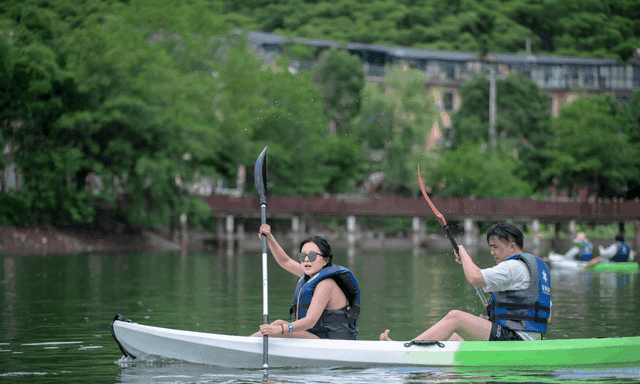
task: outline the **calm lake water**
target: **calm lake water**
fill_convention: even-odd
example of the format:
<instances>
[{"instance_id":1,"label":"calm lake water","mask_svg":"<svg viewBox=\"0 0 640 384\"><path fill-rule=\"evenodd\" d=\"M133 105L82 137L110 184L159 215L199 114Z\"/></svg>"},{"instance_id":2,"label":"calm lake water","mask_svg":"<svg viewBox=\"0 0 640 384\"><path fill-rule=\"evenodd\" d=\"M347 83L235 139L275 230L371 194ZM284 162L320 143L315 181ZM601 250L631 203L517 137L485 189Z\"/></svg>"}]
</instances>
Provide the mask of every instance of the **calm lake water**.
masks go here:
<instances>
[{"instance_id":1,"label":"calm lake water","mask_svg":"<svg viewBox=\"0 0 640 384\"><path fill-rule=\"evenodd\" d=\"M118 312L137 323L197 331L242 335L254 333L262 320L262 279L260 251L241 251L230 254L226 250L203 253L102 255L96 254L39 257L1 255L0 381L20 383L280 383L386 383L517 382L554 383L559 382L618 383L640 382L640 366L593 367L586 369L523 369L372 368L366 369L272 369L266 374L259 370L237 370L171 361L119 363L121 353L110 334L109 323ZM348 260L346 251L335 250L334 262L354 270L362 291L360 339L376 339L385 328L390 328L392 337L398 340L411 339L454 308L479 313L482 308L473 288L464 278L461 268L449 254L421 251L385 249L358 251ZM640 274L564 272L552 270L553 318L546 338L558 339L584 337L640 336ZM288 318L288 310L297 278L282 271L271 258L269 264L269 319ZM479 254L475 259L482 268L494 264L489 254Z\"/></svg>"}]
</instances>

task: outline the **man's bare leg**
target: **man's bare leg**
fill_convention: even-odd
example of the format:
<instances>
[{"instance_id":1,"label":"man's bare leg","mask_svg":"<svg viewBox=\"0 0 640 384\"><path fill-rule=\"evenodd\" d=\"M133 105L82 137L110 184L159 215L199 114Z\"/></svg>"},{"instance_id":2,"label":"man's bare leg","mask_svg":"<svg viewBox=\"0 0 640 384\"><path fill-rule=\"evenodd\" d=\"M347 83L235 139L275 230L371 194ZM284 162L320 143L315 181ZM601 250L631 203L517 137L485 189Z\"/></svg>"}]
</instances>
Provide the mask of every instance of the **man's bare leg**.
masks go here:
<instances>
[{"instance_id":1,"label":"man's bare leg","mask_svg":"<svg viewBox=\"0 0 640 384\"><path fill-rule=\"evenodd\" d=\"M456 310L452 310L446 316L423 333L414 339L417 340L436 340L440 341L451 340L488 340L490 335L492 323L487 320L472 314Z\"/></svg>"}]
</instances>

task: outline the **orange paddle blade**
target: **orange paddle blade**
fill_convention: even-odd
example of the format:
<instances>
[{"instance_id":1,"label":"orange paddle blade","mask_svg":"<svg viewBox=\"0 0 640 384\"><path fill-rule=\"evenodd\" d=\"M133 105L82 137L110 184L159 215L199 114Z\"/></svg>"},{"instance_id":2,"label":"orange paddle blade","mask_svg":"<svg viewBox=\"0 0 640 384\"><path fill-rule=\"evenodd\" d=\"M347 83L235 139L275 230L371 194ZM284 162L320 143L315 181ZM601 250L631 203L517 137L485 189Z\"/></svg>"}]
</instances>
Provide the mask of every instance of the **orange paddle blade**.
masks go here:
<instances>
[{"instance_id":1,"label":"orange paddle blade","mask_svg":"<svg viewBox=\"0 0 640 384\"><path fill-rule=\"evenodd\" d=\"M423 182L420 173L420 168L418 163L418 174L420 186L424 197L427 201L430 207L436 216L441 226L441 227L445 227L447 225L446 221L444 217L436 208L431 201L427 193Z\"/></svg>"}]
</instances>

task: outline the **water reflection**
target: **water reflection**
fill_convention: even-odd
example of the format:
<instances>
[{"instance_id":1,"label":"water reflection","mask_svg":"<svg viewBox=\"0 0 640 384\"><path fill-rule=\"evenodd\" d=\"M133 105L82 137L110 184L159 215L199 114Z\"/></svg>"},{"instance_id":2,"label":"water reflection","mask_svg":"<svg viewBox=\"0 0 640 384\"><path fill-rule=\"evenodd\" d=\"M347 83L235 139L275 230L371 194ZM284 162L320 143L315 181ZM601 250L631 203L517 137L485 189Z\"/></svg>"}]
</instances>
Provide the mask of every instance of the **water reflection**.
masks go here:
<instances>
[{"instance_id":1,"label":"water reflection","mask_svg":"<svg viewBox=\"0 0 640 384\"><path fill-rule=\"evenodd\" d=\"M3 339L12 339L15 337L16 329L16 317L15 310L17 297L16 286L16 273L15 269L16 265L16 259L13 257L8 257L3 260L4 283L3 298L3 307L2 311L3 315Z\"/></svg>"},{"instance_id":2,"label":"water reflection","mask_svg":"<svg viewBox=\"0 0 640 384\"><path fill-rule=\"evenodd\" d=\"M413 384L428 383L514 383L587 383L595 380L599 383L615 383L640 380L640 372L635 367L594 367L587 369L554 369L498 368L484 368L390 367L355 369L344 368L322 369L299 368L259 370L219 368L178 362L153 362L141 364L123 364L122 372L116 377L116 382L133 384L153 382L164 383L204 382L211 383L298 383L302 384L351 383L357 384L386 383Z\"/></svg>"}]
</instances>

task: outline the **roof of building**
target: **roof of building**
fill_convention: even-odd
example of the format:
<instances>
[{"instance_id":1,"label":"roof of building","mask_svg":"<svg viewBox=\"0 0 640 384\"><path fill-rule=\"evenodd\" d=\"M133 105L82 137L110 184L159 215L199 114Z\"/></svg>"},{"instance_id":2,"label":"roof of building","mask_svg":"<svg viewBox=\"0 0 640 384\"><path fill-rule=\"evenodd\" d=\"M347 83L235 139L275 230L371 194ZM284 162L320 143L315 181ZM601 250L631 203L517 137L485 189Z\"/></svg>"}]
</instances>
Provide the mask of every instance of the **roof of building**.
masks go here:
<instances>
[{"instance_id":1,"label":"roof of building","mask_svg":"<svg viewBox=\"0 0 640 384\"><path fill-rule=\"evenodd\" d=\"M604 58L569 57L565 56L547 56L491 52L481 58L472 52L456 51L433 50L408 47L372 44L352 43L344 45L334 41L318 39L295 37L291 38L281 35L258 31L250 31L249 38L252 42L262 45L280 45L290 41L322 48L345 48L350 51L363 51L376 52L400 59L417 60L464 61L486 61L502 63L509 65L526 64L557 65L583 65L587 66L602 65L610 65L615 66L620 64L617 60Z\"/></svg>"},{"instance_id":2,"label":"roof of building","mask_svg":"<svg viewBox=\"0 0 640 384\"><path fill-rule=\"evenodd\" d=\"M535 64L558 65L620 65L617 61L612 59L594 58L571 57L553 56L526 55L522 54L498 53L490 52L483 58L487 61L497 62L507 64Z\"/></svg>"},{"instance_id":3,"label":"roof of building","mask_svg":"<svg viewBox=\"0 0 640 384\"><path fill-rule=\"evenodd\" d=\"M461 51L447 51L422 49L410 47L392 46L370 44L350 43L345 47L351 51L362 50L383 52L394 57L409 59L425 59L457 61L480 61L479 57L473 53Z\"/></svg>"}]
</instances>

